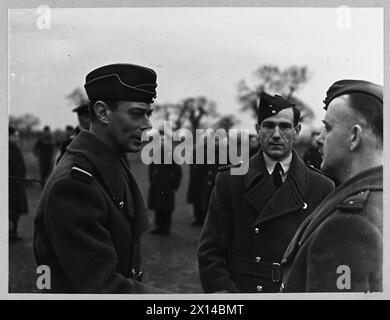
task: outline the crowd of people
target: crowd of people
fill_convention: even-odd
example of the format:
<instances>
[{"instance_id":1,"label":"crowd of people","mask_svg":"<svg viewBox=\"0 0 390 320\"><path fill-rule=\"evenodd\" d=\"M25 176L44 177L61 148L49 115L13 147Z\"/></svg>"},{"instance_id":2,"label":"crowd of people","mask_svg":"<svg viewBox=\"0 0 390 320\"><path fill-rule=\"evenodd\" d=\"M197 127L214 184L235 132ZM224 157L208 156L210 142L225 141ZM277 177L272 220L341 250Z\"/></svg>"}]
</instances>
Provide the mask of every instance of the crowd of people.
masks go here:
<instances>
[{"instance_id":1,"label":"crowd of people","mask_svg":"<svg viewBox=\"0 0 390 320\"><path fill-rule=\"evenodd\" d=\"M194 220L190 223L201 228L198 250L199 273L202 287L206 293L382 291L383 113L383 87L363 80L339 80L326 92L324 130L312 134L313 143L302 158L293 148L301 130L300 112L292 102L281 96L260 92L256 133L250 137L249 171L242 175L231 175L229 170L237 164L219 165L217 147L215 163L191 164L187 200L192 206ZM79 128L67 127L65 137L56 156L49 126L45 127L34 148L39 164L43 189L34 220L34 253L37 264L50 266L52 279L48 292L59 293L166 293L163 288L157 289L142 283L141 248L141 234L153 224L147 209L155 212L154 228L150 231L157 236L170 236L176 193L181 183L182 167L174 162L151 163L148 168L149 180L148 202L144 199L126 156L128 152L138 153L142 147L141 134L152 127L149 119L156 94L157 75L153 69L131 64L112 64L95 69L86 76L84 86L90 102L74 109L79 119ZM17 239L17 218L28 211L23 183L26 173L22 155L15 142L15 129L10 127L10 179L10 238ZM339 266L350 268L349 281L340 282Z\"/></svg>"}]
</instances>

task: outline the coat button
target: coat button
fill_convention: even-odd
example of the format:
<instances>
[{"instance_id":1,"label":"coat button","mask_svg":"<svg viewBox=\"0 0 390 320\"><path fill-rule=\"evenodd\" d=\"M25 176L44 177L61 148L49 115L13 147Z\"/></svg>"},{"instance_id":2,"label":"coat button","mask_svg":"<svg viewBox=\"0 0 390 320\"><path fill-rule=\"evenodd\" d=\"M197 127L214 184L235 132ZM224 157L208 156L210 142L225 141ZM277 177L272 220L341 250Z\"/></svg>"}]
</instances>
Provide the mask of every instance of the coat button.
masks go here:
<instances>
[{"instance_id":1,"label":"coat button","mask_svg":"<svg viewBox=\"0 0 390 320\"><path fill-rule=\"evenodd\" d=\"M121 210L124 206L124 201L120 201L118 205Z\"/></svg>"},{"instance_id":2,"label":"coat button","mask_svg":"<svg viewBox=\"0 0 390 320\"><path fill-rule=\"evenodd\" d=\"M302 207L303 210L306 210L308 206L306 202L305 202Z\"/></svg>"},{"instance_id":3,"label":"coat button","mask_svg":"<svg viewBox=\"0 0 390 320\"><path fill-rule=\"evenodd\" d=\"M256 289L258 292L262 292L263 291L263 287L260 285L259 284L256 288Z\"/></svg>"},{"instance_id":4,"label":"coat button","mask_svg":"<svg viewBox=\"0 0 390 320\"><path fill-rule=\"evenodd\" d=\"M259 228L257 227L255 228L254 229L254 233L257 234L259 233Z\"/></svg>"},{"instance_id":5,"label":"coat button","mask_svg":"<svg viewBox=\"0 0 390 320\"><path fill-rule=\"evenodd\" d=\"M255 259L255 260L258 264L261 260L261 257L257 256Z\"/></svg>"}]
</instances>

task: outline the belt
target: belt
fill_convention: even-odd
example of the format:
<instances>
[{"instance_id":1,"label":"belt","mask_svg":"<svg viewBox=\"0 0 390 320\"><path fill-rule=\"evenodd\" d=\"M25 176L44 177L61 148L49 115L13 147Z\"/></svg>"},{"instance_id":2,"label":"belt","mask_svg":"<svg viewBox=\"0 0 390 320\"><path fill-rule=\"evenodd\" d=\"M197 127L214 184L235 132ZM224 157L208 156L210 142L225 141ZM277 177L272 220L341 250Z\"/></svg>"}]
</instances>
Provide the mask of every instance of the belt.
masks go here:
<instances>
[{"instance_id":1,"label":"belt","mask_svg":"<svg viewBox=\"0 0 390 320\"><path fill-rule=\"evenodd\" d=\"M233 271L244 274L248 275L253 276L264 278L273 282L280 282L282 278L282 274L281 267L279 263L275 263L259 262L254 261L234 255L230 254L228 260L228 268Z\"/></svg>"}]
</instances>

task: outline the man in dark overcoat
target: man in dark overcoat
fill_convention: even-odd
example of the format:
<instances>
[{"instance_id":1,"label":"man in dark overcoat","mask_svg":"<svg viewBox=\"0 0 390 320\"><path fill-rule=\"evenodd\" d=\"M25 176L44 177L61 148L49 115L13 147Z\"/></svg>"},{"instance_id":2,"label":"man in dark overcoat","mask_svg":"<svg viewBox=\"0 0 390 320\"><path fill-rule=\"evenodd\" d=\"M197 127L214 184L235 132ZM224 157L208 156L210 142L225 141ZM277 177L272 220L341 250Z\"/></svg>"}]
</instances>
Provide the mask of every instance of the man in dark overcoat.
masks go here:
<instances>
[{"instance_id":1,"label":"man in dark overcoat","mask_svg":"<svg viewBox=\"0 0 390 320\"><path fill-rule=\"evenodd\" d=\"M156 95L156 73L149 68L128 64L105 65L87 74L85 86L90 102L91 126L89 131L82 130L69 146L48 180L38 205L35 221L34 238L34 251L37 264L49 266L51 278L49 292L60 293L136 293L159 292L141 283L140 246L140 236L150 225L150 217L138 184L123 159L126 152L138 152L142 144L141 134L152 127L149 118L152 111L151 106Z\"/></svg>"},{"instance_id":2,"label":"man in dark overcoat","mask_svg":"<svg viewBox=\"0 0 390 320\"><path fill-rule=\"evenodd\" d=\"M282 290L286 292L319 292L382 291L383 219L383 87L366 81L358 80L340 80L331 86L324 101L326 113L323 130L318 140L320 151L323 155L322 169L341 183L318 207L310 218L303 223L292 240L283 258L284 276Z\"/></svg>"},{"instance_id":3,"label":"man in dark overcoat","mask_svg":"<svg viewBox=\"0 0 390 320\"><path fill-rule=\"evenodd\" d=\"M34 153L38 159L39 163L40 175L42 181L44 184L50 174L53 167L54 159L54 151L55 147L51 132L49 126L45 126L41 135L35 144L33 149Z\"/></svg>"},{"instance_id":4,"label":"man in dark overcoat","mask_svg":"<svg viewBox=\"0 0 390 320\"><path fill-rule=\"evenodd\" d=\"M18 137L18 131L13 126L9 126L9 186L9 223L10 227L9 232L9 236L10 240L19 240L21 239L18 233L18 224L20 216L28 213L28 205L25 187L25 181L23 181L26 177L26 169L23 155L17 143Z\"/></svg>"},{"instance_id":5,"label":"man in dark overcoat","mask_svg":"<svg viewBox=\"0 0 390 320\"><path fill-rule=\"evenodd\" d=\"M169 235L171 230L172 218L173 211L175 210L175 194L179 187L182 175L181 167L173 161L170 161L173 163L164 163L163 148L161 149L161 163L151 163L148 168L150 185L149 190L149 209L154 210L155 212L155 229L151 231L151 233L165 235Z\"/></svg>"},{"instance_id":6,"label":"man in dark overcoat","mask_svg":"<svg viewBox=\"0 0 390 320\"><path fill-rule=\"evenodd\" d=\"M231 175L229 171L220 172L216 178L216 185L211 198L209 209L199 242L198 258L201 283L205 292L278 292L282 275L280 265L285 250L300 224L334 188L333 182L315 169L307 167L292 148L295 140L300 130L299 119L300 114L293 103L279 96L272 96L262 91L260 98L257 129L261 148L257 154L249 160L249 171L244 175Z\"/></svg>"}]
</instances>

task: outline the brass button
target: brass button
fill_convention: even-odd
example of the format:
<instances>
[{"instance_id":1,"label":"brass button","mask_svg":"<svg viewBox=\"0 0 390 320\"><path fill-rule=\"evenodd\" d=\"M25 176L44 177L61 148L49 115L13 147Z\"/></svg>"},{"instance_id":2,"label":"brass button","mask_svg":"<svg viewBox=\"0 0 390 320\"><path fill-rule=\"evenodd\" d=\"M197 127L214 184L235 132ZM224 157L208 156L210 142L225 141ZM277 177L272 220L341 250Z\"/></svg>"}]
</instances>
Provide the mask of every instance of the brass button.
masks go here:
<instances>
[{"instance_id":1,"label":"brass button","mask_svg":"<svg viewBox=\"0 0 390 320\"><path fill-rule=\"evenodd\" d=\"M306 202L305 202L302 207L303 210L306 210L308 206Z\"/></svg>"},{"instance_id":2,"label":"brass button","mask_svg":"<svg viewBox=\"0 0 390 320\"><path fill-rule=\"evenodd\" d=\"M262 292L263 291L263 287L260 285L259 284L256 288L256 289L258 292Z\"/></svg>"},{"instance_id":3,"label":"brass button","mask_svg":"<svg viewBox=\"0 0 390 320\"><path fill-rule=\"evenodd\" d=\"M257 256L255 259L257 263L261 261L261 257Z\"/></svg>"},{"instance_id":4,"label":"brass button","mask_svg":"<svg viewBox=\"0 0 390 320\"><path fill-rule=\"evenodd\" d=\"M257 226L254 230L254 233L257 234L259 233L259 229Z\"/></svg>"},{"instance_id":5,"label":"brass button","mask_svg":"<svg viewBox=\"0 0 390 320\"><path fill-rule=\"evenodd\" d=\"M118 205L121 210L124 206L124 201L120 201Z\"/></svg>"}]
</instances>

